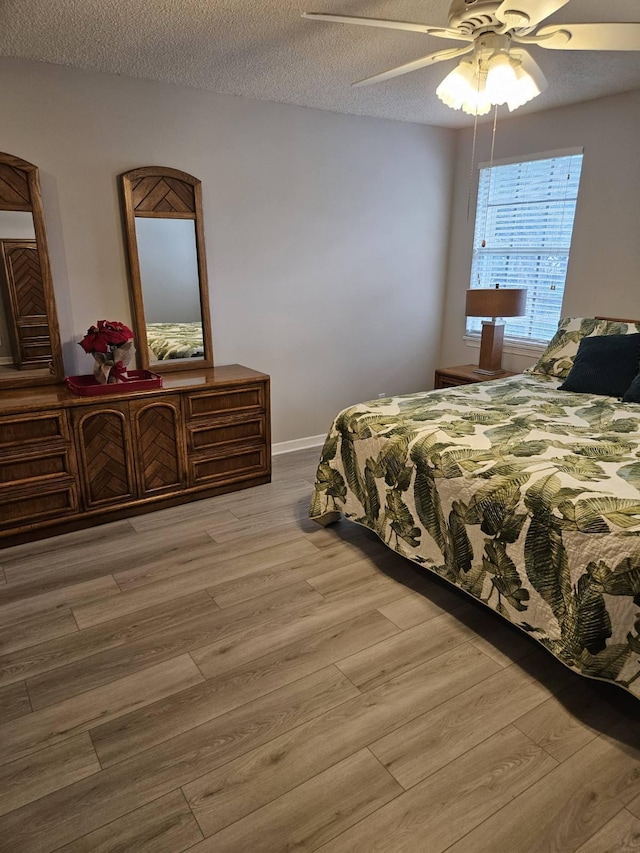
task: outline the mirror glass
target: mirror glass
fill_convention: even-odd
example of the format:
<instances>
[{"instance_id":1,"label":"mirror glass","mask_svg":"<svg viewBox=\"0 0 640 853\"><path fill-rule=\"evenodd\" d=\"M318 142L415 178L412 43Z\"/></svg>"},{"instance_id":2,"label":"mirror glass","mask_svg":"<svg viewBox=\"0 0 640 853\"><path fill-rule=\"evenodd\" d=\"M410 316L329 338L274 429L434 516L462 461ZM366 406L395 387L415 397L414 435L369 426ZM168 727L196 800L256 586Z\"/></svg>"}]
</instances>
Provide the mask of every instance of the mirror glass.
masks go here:
<instances>
[{"instance_id":1,"label":"mirror glass","mask_svg":"<svg viewBox=\"0 0 640 853\"><path fill-rule=\"evenodd\" d=\"M199 179L170 167L143 167L121 175L125 231L127 244L137 353L140 367L159 373L213 366L209 302L202 217L201 186Z\"/></svg>"},{"instance_id":2,"label":"mirror glass","mask_svg":"<svg viewBox=\"0 0 640 853\"><path fill-rule=\"evenodd\" d=\"M0 153L0 387L5 388L61 381L63 372L60 343L47 249L38 173L35 166L12 155Z\"/></svg>"},{"instance_id":3,"label":"mirror glass","mask_svg":"<svg viewBox=\"0 0 640 853\"><path fill-rule=\"evenodd\" d=\"M25 241L35 246L35 232L32 213L25 211L6 211L0 210L0 252L3 259L5 254L4 249L9 248L12 243ZM9 292L6 285L3 289L3 297L0 301L0 364L6 369L14 365L13 348L9 335L12 314L10 302L8 298ZM6 274L1 276L5 280ZM7 302L8 307L4 308Z\"/></svg>"},{"instance_id":4,"label":"mirror glass","mask_svg":"<svg viewBox=\"0 0 640 853\"><path fill-rule=\"evenodd\" d=\"M205 359L195 226L194 220L135 217L135 223L149 360L151 366L168 359Z\"/></svg>"},{"instance_id":5,"label":"mirror glass","mask_svg":"<svg viewBox=\"0 0 640 853\"><path fill-rule=\"evenodd\" d=\"M36 240L33 213L26 211L0 210L0 237L4 240Z\"/></svg>"}]
</instances>

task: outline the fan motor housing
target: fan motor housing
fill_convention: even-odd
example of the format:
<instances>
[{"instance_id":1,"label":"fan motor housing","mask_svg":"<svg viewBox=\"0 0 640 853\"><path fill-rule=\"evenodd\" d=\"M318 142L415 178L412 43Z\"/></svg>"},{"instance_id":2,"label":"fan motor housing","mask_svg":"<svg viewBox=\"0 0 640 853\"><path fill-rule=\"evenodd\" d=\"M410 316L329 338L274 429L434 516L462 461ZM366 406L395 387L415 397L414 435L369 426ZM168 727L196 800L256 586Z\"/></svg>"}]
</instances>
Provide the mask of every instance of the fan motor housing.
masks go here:
<instances>
[{"instance_id":1,"label":"fan motor housing","mask_svg":"<svg viewBox=\"0 0 640 853\"><path fill-rule=\"evenodd\" d=\"M484 29L499 27L500 23L495 16L495 12L502 4L502 0L453 0L449 13L449 23L451 27L459 30L464 33L473 34Z\"/></svg>"}]
</instances>

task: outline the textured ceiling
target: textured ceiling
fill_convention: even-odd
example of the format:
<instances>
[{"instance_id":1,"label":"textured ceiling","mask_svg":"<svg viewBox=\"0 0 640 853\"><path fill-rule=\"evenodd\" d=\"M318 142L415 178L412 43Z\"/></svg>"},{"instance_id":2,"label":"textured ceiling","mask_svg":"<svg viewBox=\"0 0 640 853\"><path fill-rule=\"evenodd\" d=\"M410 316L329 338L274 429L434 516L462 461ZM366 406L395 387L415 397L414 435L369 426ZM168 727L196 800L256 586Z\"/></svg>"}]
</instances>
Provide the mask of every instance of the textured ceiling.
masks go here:
<instances>
[{"instance_id":1,"label":"textured ceiling","mask_svg":"<svg viewBox=\"0 0 640 853\"><path fill-rule=\"evenodd\" d=\"M4 0L0 5L0 54L209 89L218 92L342 112L453 127L468 125L472 119L439 103L434 89L453 66L450 61L372 86L352 90L351 82L457 43L412 33L307 21L299 16L304 10L401 19L446 26L449 0L54 0ZM548 91L519 111L530 112L640 88L640 53L544 51L535 47L530 49L550 82ZM640 21L640 0L573 0L547 22Z\"/></svg>"}]
</instances>

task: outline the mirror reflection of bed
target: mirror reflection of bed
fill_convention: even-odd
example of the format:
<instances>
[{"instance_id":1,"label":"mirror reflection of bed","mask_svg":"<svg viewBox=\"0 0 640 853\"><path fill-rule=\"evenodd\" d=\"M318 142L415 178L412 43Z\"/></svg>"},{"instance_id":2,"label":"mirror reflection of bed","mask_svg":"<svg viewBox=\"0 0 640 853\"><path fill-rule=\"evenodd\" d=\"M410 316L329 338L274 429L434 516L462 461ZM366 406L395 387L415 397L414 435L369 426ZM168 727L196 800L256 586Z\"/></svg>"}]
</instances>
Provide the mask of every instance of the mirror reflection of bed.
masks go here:
<instances>
[{"instance_id":1,"label":"mirror reflection of bed","mask_svg":"<svg viewBox=\"0 0 640 853\"><path fill-rule=\"evenodd\" d=\"M202 326L202 322L182 323L147 323L146 327L149 356L149 361L153 363L170 359L204 359L204 348Z\"/></svg>"},{"instance_id":2,"label":"mirror reflection of bed","mask_svg":"<svg viewBox=\"0 0 640 853\"><path fill-rule=\"evenodd\" d=\"M179 359L204 359L204 349L196 245L195 224L192 219L175 219L136 217L135 224L141 279L145 308L147 338L150 363Z\"/></svg>"}]
</instances>

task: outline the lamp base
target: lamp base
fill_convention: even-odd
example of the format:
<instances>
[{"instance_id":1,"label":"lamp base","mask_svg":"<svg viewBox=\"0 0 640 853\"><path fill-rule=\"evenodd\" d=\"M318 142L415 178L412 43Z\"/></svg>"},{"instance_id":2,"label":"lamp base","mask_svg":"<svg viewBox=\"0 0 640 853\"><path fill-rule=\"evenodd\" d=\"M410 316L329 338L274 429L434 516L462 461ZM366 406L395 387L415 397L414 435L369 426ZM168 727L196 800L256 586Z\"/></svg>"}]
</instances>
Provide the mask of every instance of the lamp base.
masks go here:
<instances>
[{"instance_id":1,"label":"lamp base","mask_svg":"<svg viewBox=\"0 0 640 853\"><path fill-rule=\"evenodd\" d=\"M496 323L495 320L482 322L482 330L479 363L478 367L475 372L487 375L498 375L504 372L502 365L502 355L505 323Z\"/></svg>"}]
</instances>

